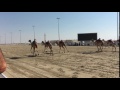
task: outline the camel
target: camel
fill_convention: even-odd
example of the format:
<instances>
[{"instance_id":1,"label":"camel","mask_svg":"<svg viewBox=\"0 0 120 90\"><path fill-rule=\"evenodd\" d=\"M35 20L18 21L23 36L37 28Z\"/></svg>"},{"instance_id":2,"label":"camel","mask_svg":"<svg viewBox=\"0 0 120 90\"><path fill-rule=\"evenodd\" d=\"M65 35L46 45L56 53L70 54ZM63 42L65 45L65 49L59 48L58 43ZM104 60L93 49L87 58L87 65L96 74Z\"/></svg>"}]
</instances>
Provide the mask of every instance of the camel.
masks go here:
<instances>
[{"instance_id":1,"label":"camel","mask_svg":"<svg viewBox=\"0 0 120 90\"><path fill-rule=\"evenodd\" d=\"M5 70L6 72L6 67L7 67L4 56L0 47L0 74L4 72Z\"/></svg>"},{"instance_id":2,"label":"camel","mask_svg":"<svg viewBox=\"0 0 120 90\"><path fill-rule=\"evenodd\" d=\"M42 44L45 46L44 51L45 53L45 51L49 46L50 51L50 55L53 55L53 52L51 43L48 41L46 42L42 41Z\"/></svg>"},{"instance_id":3,"label":"camel","mask_svg":"<svg viewBox=\"0 0 120 90\"><path fill-rule=\"evenodd\" d=\"M98 51L100 51L101 49L101 52L103 48L103 44L102 40L98 39L99 40L92 40L93 44L97 46Z\"/></svg>"},{"instance_id":4,"label":"camel","mask_svg":"<svg viewBox=\"0 0 120 90\"><path fill-rule=\"evenodd\" d=\"M114 47L116 52L116 47L115 43L111 40L107 40L107 44L108 46L112 46L112 52Z\"/></svg>"},{"instance_id":5,"label":"camel","mask_svg":"<svg viewBox=\"0 0 120 90\"><path fill-rule=\"evenodd\" d=\"M65 43L61 40L62 41L56 41L56 43L59 47L60 49L59 50L59 54L62 46L63 50L64 48L64 52L65 54L65 49L69 52L66 47Z\"/></svg>"},{"instance_id":6,"label":"camel","mask_svg":"<svg viewBox=\"0 0 120 90\"><path fill-rule=\"evenodd\" d=\"M102 40L103 44L104 47L105 45L105 49L107 46L109 49L109 45L106 43L108 42L103 39Z\"/></svg>"},{"instance_id":7,"label":"camel","mask_svg":"<svg viewBox=\"0 0 120 90\"><path fill-rule=\"evenodd\" d=\"M35 38L33 42L31 40L27 41L30 42L31 46L31 50L30 48L31 51L33 48L33 53L32 51L33 55L35 55L35 51L37 50L34 49L38 48L37 43ZM36 52L38 53L38 51ZM40 54L38 54L38 55L39 55Z\"/></svg>"}]
</instances>

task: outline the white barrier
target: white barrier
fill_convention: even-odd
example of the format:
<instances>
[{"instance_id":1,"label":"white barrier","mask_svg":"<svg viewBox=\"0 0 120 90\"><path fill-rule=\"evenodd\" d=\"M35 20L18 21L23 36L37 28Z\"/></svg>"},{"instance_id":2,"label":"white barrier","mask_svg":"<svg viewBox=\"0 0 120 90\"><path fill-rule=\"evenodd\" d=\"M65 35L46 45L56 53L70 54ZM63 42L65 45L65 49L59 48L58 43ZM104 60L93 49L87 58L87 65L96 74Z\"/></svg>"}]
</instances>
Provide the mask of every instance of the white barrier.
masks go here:
<instances>
[{"instance_id":1,"label":"white barrier","mask_svg":"<svg viewBox=\"0 0 120 90\"><path fill-rule=\"evenodd\" d=\"M0 78L7 78L4 74L0 74Z\"/></svg>"}]
</instances>

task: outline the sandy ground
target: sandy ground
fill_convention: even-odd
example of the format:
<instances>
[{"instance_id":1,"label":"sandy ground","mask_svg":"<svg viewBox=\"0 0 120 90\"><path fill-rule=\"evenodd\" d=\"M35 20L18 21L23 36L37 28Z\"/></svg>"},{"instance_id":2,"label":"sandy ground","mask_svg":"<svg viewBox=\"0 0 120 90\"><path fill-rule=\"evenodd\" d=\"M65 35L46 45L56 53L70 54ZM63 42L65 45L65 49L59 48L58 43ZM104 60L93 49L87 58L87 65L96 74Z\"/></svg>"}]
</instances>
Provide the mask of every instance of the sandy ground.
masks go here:
<instances>
[{"instance_id":1,"label":"sandy ground","mask_svg":"<svg viewBox=\"0 0 120 90\"><path fill-rule=\"evenodd\" d=\"M3 74L7 76L9 78L118 78L119 76L119 47L117 47L117 51L116 52L112 52L112 48L106 48L102 51L104 52L96 52L97 50L96 46L67 46L69 52L63 53L59 53L59 47L57 46L53 46L54 55L53 56L48 53L46 54L43 53L43 50L44 46L39 45L38 48L39 56L33 57L32 58L32 54L30 51L30 45L0 45L1 50L2 49L5 59L6 59L7 67L6 71Z\"/></svg>"}]
</instances>

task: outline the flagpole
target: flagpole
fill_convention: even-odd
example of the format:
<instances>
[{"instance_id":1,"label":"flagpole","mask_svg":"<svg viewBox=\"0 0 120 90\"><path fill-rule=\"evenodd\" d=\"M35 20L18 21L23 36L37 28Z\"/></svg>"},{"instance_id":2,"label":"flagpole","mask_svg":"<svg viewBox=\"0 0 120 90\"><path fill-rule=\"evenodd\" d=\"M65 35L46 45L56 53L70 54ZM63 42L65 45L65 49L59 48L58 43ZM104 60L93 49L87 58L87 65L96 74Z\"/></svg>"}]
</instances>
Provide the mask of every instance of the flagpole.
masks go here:
<instances>
[{"instance_id":1,"label":"flagpole","mask_svg":"<svg viewBox=\"0 0 120 90\"><path fill-rule=\"evenodd\" d=\"M118 32L118 11L117 14L117 41L119 36L118 35L119 30Z\"/></svg>"},{"instance_id":2,"label":"flagpole","mask_svg":"<svg viewBox=\"0 0 120 90\"><path fill-rule=\"evenodd\" d=\"M120 31L119 33L120 27L120 21L119 23L120 19L120 12L117 12L117 22L118 20L117 25L117 32L118 38L117 36L118 40L117 38L118 42L118 47L120 45L120 41L119 43L120 39Z\"/></svg>"}]
</instances>

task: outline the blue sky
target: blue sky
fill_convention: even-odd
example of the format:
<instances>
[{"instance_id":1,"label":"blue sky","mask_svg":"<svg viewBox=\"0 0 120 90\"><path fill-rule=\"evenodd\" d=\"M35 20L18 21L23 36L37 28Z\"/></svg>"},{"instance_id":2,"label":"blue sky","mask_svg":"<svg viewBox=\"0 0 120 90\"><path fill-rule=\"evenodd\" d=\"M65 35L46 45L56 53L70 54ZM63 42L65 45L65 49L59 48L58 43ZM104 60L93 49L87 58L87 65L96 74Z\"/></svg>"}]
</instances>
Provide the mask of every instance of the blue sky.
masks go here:
<instances>
[{"instance_id":1,"label":"blue sky","mask_svg":"<svg viewBox=\"0 0 120 90\"><path fill-rule=\"evenodd\" d=\"M17 43L19 43L20 41L20 31L18 30L21 30L21 41L23 43L28 42L29 39L33 40L34 38L34 30L35 32L35 37L39 43L40 42L43 40L44 40L44 32L46 35L46 40L58 40L58 20L55 18L59 17L59 23L60 39L64 40L69 39L77 39L77 34L80 33L92 33L97 32L98 34L98 38L105 39L105 40L110 39L117 39L117 12L0 12L0 43L5 43L5 33L6 35L6 43L11 43L11 33L9 32L12 32L12 42ZM33 25L35 26L33 31Z\"/></svg>"}]
</instances>

